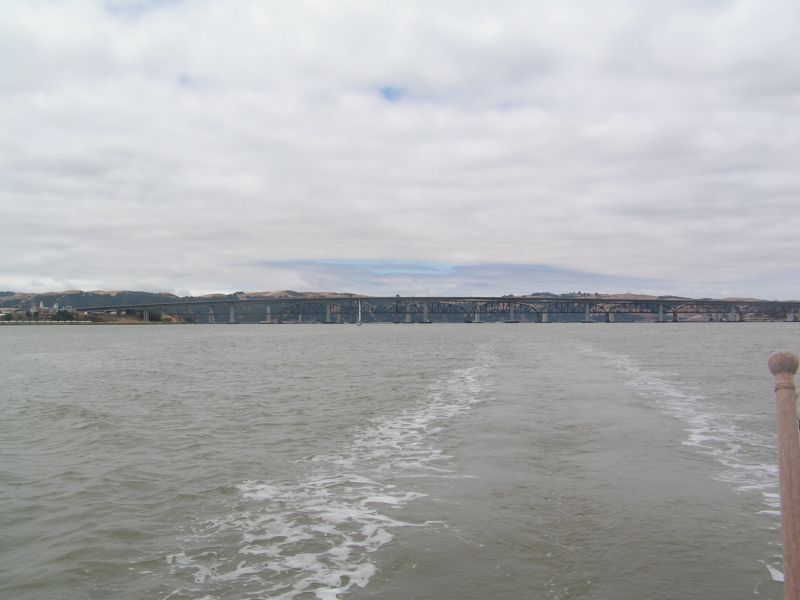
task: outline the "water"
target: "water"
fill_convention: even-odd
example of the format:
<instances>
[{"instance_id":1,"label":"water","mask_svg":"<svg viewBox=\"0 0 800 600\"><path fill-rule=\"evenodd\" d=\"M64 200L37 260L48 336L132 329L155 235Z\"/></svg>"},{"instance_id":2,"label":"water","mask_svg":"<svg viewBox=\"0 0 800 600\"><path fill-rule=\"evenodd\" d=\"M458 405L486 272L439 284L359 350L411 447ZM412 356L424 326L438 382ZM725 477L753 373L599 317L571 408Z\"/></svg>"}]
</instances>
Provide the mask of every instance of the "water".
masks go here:
<instances>
[{"instance_id":1,"label":"water","mask_svg":"<svg viewBox=\"0 0 800 600\"><path fill-rule=\"evenodd\" d=\"M722 599L782 597L773 390L765 359L775 349L798 350L800 329L787 323L636 324L279 326L101 326L66 328L5 328L0 333L3 374L0 407L0 598L70 598L171 599L342 598Z\"/></svg>"}]
</instances>

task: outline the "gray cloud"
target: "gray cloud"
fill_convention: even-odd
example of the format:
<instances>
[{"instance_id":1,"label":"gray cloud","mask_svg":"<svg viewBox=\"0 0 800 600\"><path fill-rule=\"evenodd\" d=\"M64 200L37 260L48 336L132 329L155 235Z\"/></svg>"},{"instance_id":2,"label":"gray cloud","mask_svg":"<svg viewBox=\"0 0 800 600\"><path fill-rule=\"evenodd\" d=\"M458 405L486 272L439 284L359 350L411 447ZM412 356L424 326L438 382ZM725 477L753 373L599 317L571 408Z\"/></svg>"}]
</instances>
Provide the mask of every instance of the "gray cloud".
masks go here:
<instances>
[{"instance_id":1,"label":"gray cloud","mask_svg":"<svg viewBox=\"0 0 800 600\"><path fill-rule=\"evenodd\" d=\"M800 8L794 1L714 1L508 2L500 9L488 2L292 2L19 1L6 2L0 33L0 288L128 287L201 291L315 286L325 282L318 261L400 261L446 265L543 265L600 286L633 285L800 297L798 250L800 176L794 164L799 138L800 55L794 51ZM442 287L514 286L487 267L483 282L471 279L478 271L456 270L460 281L440 279ZM356 291L374 285L362 268L344 279L340 268L330 282ZM403 280L383 278L382 286L401 285Z\"/></svg>"}]
</instances>

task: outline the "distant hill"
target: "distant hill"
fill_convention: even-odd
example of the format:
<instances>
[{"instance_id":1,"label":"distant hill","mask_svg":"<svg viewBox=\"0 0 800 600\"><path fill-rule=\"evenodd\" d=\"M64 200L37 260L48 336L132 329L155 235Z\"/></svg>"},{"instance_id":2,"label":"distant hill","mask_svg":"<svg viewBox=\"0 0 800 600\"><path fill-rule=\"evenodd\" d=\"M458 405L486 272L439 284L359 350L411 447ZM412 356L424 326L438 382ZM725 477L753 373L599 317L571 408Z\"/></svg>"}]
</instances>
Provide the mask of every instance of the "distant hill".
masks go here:
<instances>
[{"instance_id":1,"label":"distant hill","mask_svg":"<svg viewBox=\"0 0 800 600\"><path fill-rule=\"evenodd\" d=\"M77 289L58 292L27 293L13 292L0 292L0 308L28 308L42 304L49 308L56 304L62 307L69 306L76 307L109 306L166 302L187 301L202 299L245 299L272 298L276 299L307 298L326 296L330 297L353 298L360 297L356 294L333 292L298 292L290 290L255 292L237 292L230 294L209 294L197 297L191 296L179 296L166 292L159 293L139 291L111 290L81 291Z\"/></svg>"},{"instance_id":2,"label":"distant hill","mask_svg":"<svg viewBox=\"0 0 800 600\"><path fill-rule=\"evenodd\" d=\"M331 292L298 292L291 290L281 290L279 291L247 292L238 292L237 295L242 298L247 299L267 298L280 299L307 298L327 297L350 298L364 297L365 296L351 293Z\"/></svg>"},{"instance_id":3,"label":"distant hill","mask_svg":"<svg viewBox=\"0 0 800 600\"><path fill-rule=\"evenodd\" d=\"M0 291L0 308L28 308L42 304L50 309L55 303L61 307L70 306L75 307L112 306L138 304L157 304L161 302L168 302L202 300L226 300L230 299L255 300L260 298L283 299L315 298L322 297L357 298L366 296L352 293L340 292L299 292L291 290L244 292L240 291L229 294L210 294L199 296L178 296L171 293L122 290L98 290L92 291L69 290L58 292L26 293L7 291ZM507 294L505 298L547 297L555 299L592 299L609 302L616 300L691 300L687 298L672 295L660 296L627 293L617 294L604 294L581 292L573 292L561 294L553 294L549 292L536 292L532 294L518 295ZM724 298L729 301L743 301L756 300L750 298Z\"/></svg>"},{"instance_id":4,"label":"distant hill","mask_svg":"<svg viewBox=\"0 0 800 600\"><path fill-rule=\"evenodd\" d=\"M136 291L91 291L70 290L58 292L28 293L20 293L0 294L0 307L7 308L39 306L42 302L48 308L57 303L60 307L68 306L119 305L157 302L166 300L171 301L178 299L177 295L166 293L156 293Z\"/></svg>"}]
</instances>

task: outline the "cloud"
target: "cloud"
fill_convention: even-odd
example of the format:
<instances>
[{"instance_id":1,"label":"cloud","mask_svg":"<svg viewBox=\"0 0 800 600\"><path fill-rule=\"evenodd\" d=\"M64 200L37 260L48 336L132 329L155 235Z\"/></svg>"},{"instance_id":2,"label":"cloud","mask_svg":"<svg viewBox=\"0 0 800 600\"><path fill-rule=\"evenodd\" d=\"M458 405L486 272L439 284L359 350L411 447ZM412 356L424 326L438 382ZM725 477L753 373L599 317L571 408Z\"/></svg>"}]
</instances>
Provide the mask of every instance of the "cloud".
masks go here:
<instances>
[{"instance_id":1,"label":"cloud","mask_svg":"<svg viewBox=\"0 0 800 600\"><path fill-rule=\"evenodd\" d=\"M794 164L800 133L796 110L800 87L800 57L794 50L800 7L792 1L612 2L508 2L501 8L487 2L396 2L288 3L252 1L115 2L22 0L5 3L0 37L0 287L77 283L87 287L183 288L198 291L313 285L321 267L340 273L327 261L426 264L451 266L461 289L501 284L491 267L472 283L470 265L505 265L582 275L586 285L659 285L765 295L765 290L796 296L800 262L798 249L800 178ZM340 285L369 287L366 271L357 270ZM430 284L451 285L440 272Z\"/></svg>"}]
</instances>

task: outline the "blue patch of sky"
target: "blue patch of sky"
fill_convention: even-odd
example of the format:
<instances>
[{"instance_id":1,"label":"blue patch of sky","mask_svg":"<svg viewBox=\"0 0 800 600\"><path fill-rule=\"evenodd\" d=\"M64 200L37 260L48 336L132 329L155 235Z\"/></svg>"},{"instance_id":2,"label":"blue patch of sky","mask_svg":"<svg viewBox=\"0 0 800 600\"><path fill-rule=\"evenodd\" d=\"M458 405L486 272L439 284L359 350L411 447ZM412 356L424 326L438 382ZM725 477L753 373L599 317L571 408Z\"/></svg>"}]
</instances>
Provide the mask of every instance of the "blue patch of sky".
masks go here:
<instances>
[{"instance_id":1,"label":"blue patch of sky","mask_svg":"<svg viewBox=\"0 0 800 600\"><path fill-rule=\"evenodd\" d=\"M380 94L386 101L392 102L397 102L401 100L406 94L405 90L399 87L393 86L384 86L378 89Z\"/></svg>"},{"instance_id":2,"label":"blue patch of sky","mask_svg":"<svg viewBox=\"0 0 800 600\"><path fill-rule=\"evenodd\" d=\"M483 264L459 265L420 261L391 261L323 260L319 261L297 261L259 262L259 266L285 269L301 276L313 287L335 287L337 291L350 291L380 295L411 294L423 292L435 295L444 294L483 295L522 294L538 292L562 293L579 291L603 293L633 291L641 293L669 293L675 286L669 282L642 278L613 276L600 273L584 272L537 264Z\"/></svg>"},{"instance_id":3,"label":"blue patch of sky","mask_svg":"<svg viewBox=\"0 0 800 600\"><path fill-rule=\"evenodd\" d=\"M440 276L449 276L453 274L454 266L432 262L418 261L411 262L407 261L370 261L327 260L323 261L315 261L316 264L348 267L375 275L411 275L435 277Z\"/></svg>"},{"instance_id":4,"label":"blue patch of sky","mask_svg":"<svg viewBox=\"0 0 800 600\"><path fill-rule=\"evenodd\" d=\"M176 76L175 80L177 85L185 88L192 87L194 83L192 79L187 73L181 73Z\"/></svg>"},{"instance_id":5,"label":"blue patch of sky","mask_svg":"<svg viewBox=\"0 0 800 600\"><path fill-rule=\"evenodd\" d=\"M105 10L112 14L125 18L137 18L151 11L173 5L182 3L184 0L104 0L103 3Z\"/></svg>"}]
</instances>

